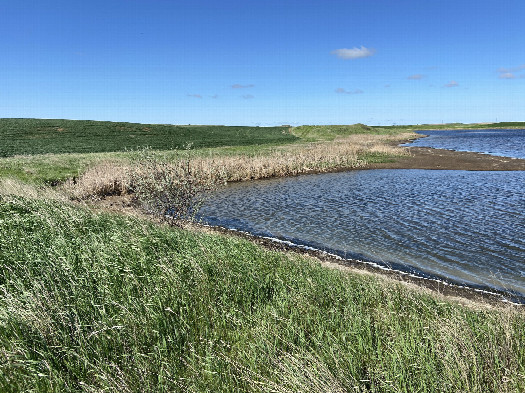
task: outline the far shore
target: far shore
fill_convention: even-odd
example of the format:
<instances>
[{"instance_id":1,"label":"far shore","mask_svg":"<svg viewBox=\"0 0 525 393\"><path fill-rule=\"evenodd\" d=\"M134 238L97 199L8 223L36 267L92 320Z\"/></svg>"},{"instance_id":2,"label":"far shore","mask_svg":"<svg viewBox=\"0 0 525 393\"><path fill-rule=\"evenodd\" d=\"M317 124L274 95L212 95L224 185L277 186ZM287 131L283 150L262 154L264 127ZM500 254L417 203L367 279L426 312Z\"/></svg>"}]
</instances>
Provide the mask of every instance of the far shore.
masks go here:
<instances>
[{"instance_id":1,"label":"far shore","mask_svg":"<svg viewBox=\"0 0 525 393\"><path fill-rule=\"evenodd\" d=\"M371 169L432 169L455 170L484 171L519 171L525 170L525 159L518 159L506 157L493 156L480 153L456 151L423 147L407 147L411 155L398 158L395 162L381 163L373 163L368 166Z\"/></svg>"}]
</instances>

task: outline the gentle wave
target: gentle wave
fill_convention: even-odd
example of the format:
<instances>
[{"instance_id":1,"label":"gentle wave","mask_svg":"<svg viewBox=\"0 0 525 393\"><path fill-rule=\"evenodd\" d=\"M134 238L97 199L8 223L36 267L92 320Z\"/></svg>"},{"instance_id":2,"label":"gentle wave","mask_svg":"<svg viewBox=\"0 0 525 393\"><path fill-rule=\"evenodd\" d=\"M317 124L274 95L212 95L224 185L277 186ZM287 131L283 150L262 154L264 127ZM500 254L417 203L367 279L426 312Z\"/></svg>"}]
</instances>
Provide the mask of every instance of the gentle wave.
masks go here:
<instances>
[{"instance_id":1,"label":"gentle wave","mask_svg":"<svg viewBox=\"0 0 525 393\"><path fill-rule=\"evenodd\" d=\"M525 225L524 172L483 172L404 170L371 170L297 177L231 185L216 195L201 210L202 218L208 223L248 232L326 251L343 257L367 261L423 277L440 278L466 286L504 291L522 296L525 292L525 242L522 235Z\"/></svg>"},{"instance_id":2,"label":"gentle wave","mask_svg":"<svg viewBox=\"0 0 525 393\"><path fill-rule=\"evenodd\" d=\"M477 152L490 155L525 159L525 130L521 129L496 129L494 130L419 130L418 133L429 137L418 139L403 146L427 147L459 151Z\"/></svg>"}]
</instances>

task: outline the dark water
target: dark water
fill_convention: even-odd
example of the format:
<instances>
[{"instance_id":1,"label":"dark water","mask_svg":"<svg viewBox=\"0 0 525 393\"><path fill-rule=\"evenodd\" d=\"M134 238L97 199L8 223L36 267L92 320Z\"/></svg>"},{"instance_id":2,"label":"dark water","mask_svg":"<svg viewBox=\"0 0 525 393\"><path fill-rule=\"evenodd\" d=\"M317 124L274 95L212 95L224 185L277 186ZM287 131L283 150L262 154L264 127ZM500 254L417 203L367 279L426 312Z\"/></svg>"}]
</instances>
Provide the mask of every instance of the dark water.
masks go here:
<instances>
[{"instance_id":1,"label":"dark water","mask_svg":"<svg viewBox=\"0 0 525 393\"><path fill-rule=\"evenodd\" d=\"M205 221L211 224L246 231L324 250L346 257L375 262L381 266L413 273L422 277L438 278L475 287L496 289L525 294L525 172L490 172L399 170L365 170L234 184L221 191L202 208L201 213Z\"/></svg>"},{"instance_id":2,"label":"dark water","mask_svg":"<svg viewBox=\"0 0 525 393\"><path fill-rule=\"evenodd\" d=\"M485 153L491 155L525 159L525 130L499 130L482 129L478 130L439 130L417 131L421 134L428 135L428 137L419 139L408 145L410 146L428 147L460 151L469 151Z\"/></svg>"}]
</instances>

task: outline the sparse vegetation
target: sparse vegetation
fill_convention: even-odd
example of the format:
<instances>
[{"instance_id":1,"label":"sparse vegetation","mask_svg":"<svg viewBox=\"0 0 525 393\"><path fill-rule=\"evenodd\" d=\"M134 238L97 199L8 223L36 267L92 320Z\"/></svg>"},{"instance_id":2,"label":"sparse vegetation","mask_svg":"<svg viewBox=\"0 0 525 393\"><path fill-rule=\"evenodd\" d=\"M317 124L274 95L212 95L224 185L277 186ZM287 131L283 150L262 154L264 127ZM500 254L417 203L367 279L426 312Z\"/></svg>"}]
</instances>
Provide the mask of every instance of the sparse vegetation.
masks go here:
<instances>
[{"instance_id":1,"label":"sparse vegetation","mask_svg":"<svg viewBox=\"0 0 525 393\"><path fill-rule=\"evenodd\" d=\"M129 173L129 181L134 199L139 206L148 213L171 225L180 225L184 222L193 220L209 192L216 189L220 180L220 175L209 172L203 174L191 159L188 149L178 160L171 162L149 150L142 150L133 168Z\"/></svg>"}]
</instances>

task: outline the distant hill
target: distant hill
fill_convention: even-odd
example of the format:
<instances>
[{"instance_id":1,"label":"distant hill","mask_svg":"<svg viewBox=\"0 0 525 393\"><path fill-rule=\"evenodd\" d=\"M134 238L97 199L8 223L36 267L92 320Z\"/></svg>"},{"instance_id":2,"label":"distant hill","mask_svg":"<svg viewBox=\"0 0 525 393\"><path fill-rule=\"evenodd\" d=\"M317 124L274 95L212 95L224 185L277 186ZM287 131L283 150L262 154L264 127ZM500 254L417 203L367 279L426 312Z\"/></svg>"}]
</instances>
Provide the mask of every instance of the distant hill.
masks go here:
<instances>
[{"instance_id":1,"label":"distant hill","mask_svg":"<svg viewBox=\"0 0 525 393\"><path fill-rule=\"evenodd\" d=\"M187 125L188 126L79 120L45 119L20 119L6 118L0 120L0 157L54 153L82 153L123 151L147 146L156 149L166 150L184 148L189 142L194 148L228 146L235 146L259 144L288 143L295 141L299 138L289 133L289 127L255 127L233 126Z\"/></svg>"}]
</instances>

